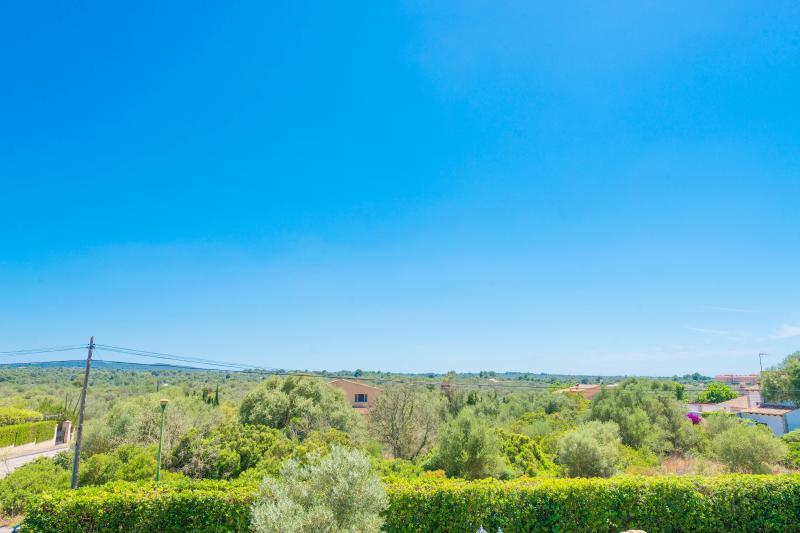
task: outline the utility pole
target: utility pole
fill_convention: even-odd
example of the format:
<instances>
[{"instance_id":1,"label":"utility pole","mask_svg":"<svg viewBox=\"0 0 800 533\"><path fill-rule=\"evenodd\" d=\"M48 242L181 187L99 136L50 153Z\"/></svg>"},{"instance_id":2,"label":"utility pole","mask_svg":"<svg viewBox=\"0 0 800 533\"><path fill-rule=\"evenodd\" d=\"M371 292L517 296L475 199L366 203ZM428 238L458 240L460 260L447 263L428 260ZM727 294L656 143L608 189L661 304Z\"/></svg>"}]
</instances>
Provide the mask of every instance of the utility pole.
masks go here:
<instances>
[{"instance_id":1,"label":"utility pole","mask_svg":"<svg viewBox=\"0 0 800 533\"><path fill-rule=\"evenodd\" d=\"M759 359L760 371L763 372L763 356L769 355L767 353L761 352L757 355L759 355Z\"/></svg>"},{"instance_id":2,"label":"utility pole","mask_svg":"<svg viewBox=\"0 0 800 533\"><path fill-rule=\"evenodd\" d=\"M90 372L91 362L94 346L94 338L92 335L89 343L84 378L82 386L82 391L80 399L77 433L74 452L72 478L71 481L71 489L78 489L78 477L80 454L84 417L85 403Z\"/></svg>"},{"instance_id":3,"label":"utility pole","mask_svg":"<svg viewBox=\"0 0 800 533\"><path fill-rule=\"evenodd\" d=\"M161 478L161 473L162 451L164 435L164 430L165 410L169 401L168 399L160 399L161 415L161 423L159 444L158 448L157 457L157 467L155 480L160 482Z\"/></svg>"}]
</instances>

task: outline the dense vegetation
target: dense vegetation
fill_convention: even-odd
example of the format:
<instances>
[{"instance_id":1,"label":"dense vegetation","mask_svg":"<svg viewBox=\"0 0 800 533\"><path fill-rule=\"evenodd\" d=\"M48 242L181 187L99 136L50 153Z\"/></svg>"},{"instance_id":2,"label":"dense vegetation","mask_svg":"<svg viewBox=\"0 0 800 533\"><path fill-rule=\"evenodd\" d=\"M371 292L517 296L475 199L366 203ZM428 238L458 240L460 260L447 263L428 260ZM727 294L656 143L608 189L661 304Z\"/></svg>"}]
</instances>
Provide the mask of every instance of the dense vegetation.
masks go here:
<instances>
[{"instance_id":1,"label":"dense vegetation","mask_svg":"<svg viewBox=\"0 0 800 533\"><path fill-rule=\"evenodd\" d=\"M649 532L690 531L696 532L743 531L783 532L796 530L800 507L800 476L751 476L727 475L715 477L617 477L609 479L557 479L497 481L493 480L471 481L441 479L391 480L384 484L389 507L379 516L386 531L407 532L447 531L477 531L481 526L490 531L580 531L614 532L641 528ZM167 484L117 482L105 486L46 496L30 508L26 522L34 531L159 531L166 532L203 531L213 532L248 531L251 525L251 507L258 493L256 485L222 481L181 482ZM332 529L323 524L318 529L283 527L279 531L335 531L356 529ZM286 525L295 525L306 516L298 509L299 516L288 511ZM319 490L327 494L317 505L336 500L335 493L322 486ZM275 502L302 500L303 496L280 495ZM351 504L345 510L344 517L356 511ZM381 508L380 500L365 507Z\"/></svg>"},{"instance_id":2,"label":"dense vegetation","mask_svg":"<svg viewBox=\"0 0 800 533\"><path fill-rule=\"evenodd\" d=\"M58 514L72 508L79 520L124 520L127 528L140 523L169 530L181 516L187 526L208 527L213 516L234 529L250 526L251 505L256 527L268 532L274 523L296 524L295 531L324 530L317 518L339 531L344 521L371 530L384 521L386 529L402 530L400 518L411 519L410 495L427 498L418 509L430 508L432 529L441 527L443 510L460 517L449 498L478 498L475 509L487 508L484 524L513 529L514 524L533 524L533 515L511 517L503 503L495 516L488 510L499 490L511 491L508 502L521 497L535 509L533 488L575 501L609 498L604 487L630 487L653 492L674 490L656 481L619 481L612 485L568 482L556 478L676 474L777 473L800 467L800 438L793 434L778 440L768 430L731 415L715 414L694 420L687 417L686 400L697 397L699 381L625 378L614 388L605 388L591 401L562 390L573 383L497 378L493 375L395 376L360 373L361 378L384 389L367 419L352 410L340 391L328 385L324 377L276 376L239 372L102 369L92 376L79 482L87 490L45 499L29 519L46 531L44 508ZM72 418L81 380L79 369L0 369L0 408L10 421L36 412L52 420ZM6 515L29 513L37 499L67 488L72 463L67 454L25 465L0 482L0 512ZM145 506L171 515L147 518L132 511L115 519L117 506L128 508L130 486L115 482L150 482L156 469L155 451L161 424L160 398L170 399L166 412L161 486L148 485L141 498L158 497ZM375 503L348 511L345 480L351 487L361 487L360 500ZM611 515L577 516L575 524L592 524ZM191 517L171 508L178 500L196 511ZM509 481L508 485L466 482L487 478ZM80 494L90 495L103 510L90 509ZM680 483L676 498L693 498ZM233 483L220 492L212 479ZM383 485L389 497L390 512L384 512ZM472 524L473 518L462 516L453 523ZM780 489L793 492L797 479ZM313 517L306 511L314 500ZM729 494L714 484L718 494Z\"/></svg>"}]
</instances>

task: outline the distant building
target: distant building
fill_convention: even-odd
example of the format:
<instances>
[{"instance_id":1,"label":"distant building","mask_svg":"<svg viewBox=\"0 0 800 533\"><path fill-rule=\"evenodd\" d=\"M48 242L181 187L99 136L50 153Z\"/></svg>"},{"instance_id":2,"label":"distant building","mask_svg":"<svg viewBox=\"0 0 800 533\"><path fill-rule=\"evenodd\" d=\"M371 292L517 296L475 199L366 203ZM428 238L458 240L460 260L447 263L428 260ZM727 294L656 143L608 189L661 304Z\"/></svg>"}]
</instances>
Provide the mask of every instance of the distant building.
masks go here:
<instances>
[{"instance_id":1,"label":"distant building","mask_svg":"<svg viewBox=\"0 0 800 533\"><path fill-rule=\"evenodd\" d=\"M759 375L757 374L738 375L728 374L714 376L714 380L725 384L734 389L738 388L740 392L744 392L747 387L750 386L757 385L759 380Z\"/></svg>"},{"instance_id":2,"label":"distant building","mask_svg":"<svg viewBox=\"0 0 800 533\"><path fill-rule=\"evenodd\" d=\"M723 402L715 403L707 403L691 402L687 404L688 412L700 413L717 412L737 413L745 409L757 407L760 403L760 396L758 402L753 401L749 395L743 395Z\"/></svg>"},{"instance_id":3,"label":"distant building","mask_svg":"<svg viewBox=\"0 0 800 533\"><path fill-rule=\"evenodd\" d=\"M382 389L361 383L358 379L354 381L343 379L337 379L329 382L330 385L343 391L347 400L351 405L355 409L361 414L366 415L378 397L382 393Z\"/></svg>"},{"instance_id":4,"label":"distant building","mask_svg":"<svg viewBox=\"0 0 800 533\"><path fill-rule=\"evenodd\" d=\"M795 429L800 429L800 409L781 405L761 405L760 407L750 408L742 410L737 414L740 418L753 420L758 424L765 425L770 428L775 435L779 437Z\"/></svg>"},{"instance_id":5,"label":"distant building","mask_svg":"<svg viewBox=\"0 0 800 533\"><path fill-rule=\"evenodd\" d=\"M585 400L593 400L601 391L604 386L607 388L614 388L618 386L617 384L606 385L596 384L578 384L568 388L556 391L560 393L573 393L580 394Z\"/></svg>"}]
</instances>

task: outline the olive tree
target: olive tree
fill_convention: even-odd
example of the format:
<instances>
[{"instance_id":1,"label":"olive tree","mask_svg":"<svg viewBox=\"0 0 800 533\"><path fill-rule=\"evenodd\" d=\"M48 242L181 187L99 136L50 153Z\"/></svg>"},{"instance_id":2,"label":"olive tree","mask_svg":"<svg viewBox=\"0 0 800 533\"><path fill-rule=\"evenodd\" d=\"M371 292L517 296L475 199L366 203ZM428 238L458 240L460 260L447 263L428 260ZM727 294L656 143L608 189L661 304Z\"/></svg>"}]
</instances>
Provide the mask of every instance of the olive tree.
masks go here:
<instances>
[{"instance_id":1,"label":"olive tree","mask_svg":"<svg viewBox=\"0 0 800 533\"><path fill-rule=\"evenodd\" d=\"M423 453L433 444L439 421L439 411L440 397L435 393L422 389L406 386L395 386L387 389L379 396L370 411L369 420L370 431L392 454L396 458L413 460Z\"/></svg>"},{"instance_id":2,"label":"olive tree","mask_svg":"<svg viewBox=\"0 0 800 533\"><path fill-rule=\"evenodd\" d=\"M564 435L558 442L558 462L566 468L570 477L609 477L616 473L620 461L621 443L618 425L613 422L606 422L592 421Z\"/></svg>"},{"instance_id":3,"label":"olive tree","mask_svg":"<svg viewBox=\"0 0 800 533\"><path fill-rule=\"evenodd\" d=\"M371 471L369 459L360 451L334 446L327 457L311 456L306 465L294 460L287 461L277 479L267 477L263 481L252 508L252 529L259 533L276 532L289 533L344 532L378 532L383 524L381 513L388 507L388 499L379 477Z\"/></svg>"}]
</instances>

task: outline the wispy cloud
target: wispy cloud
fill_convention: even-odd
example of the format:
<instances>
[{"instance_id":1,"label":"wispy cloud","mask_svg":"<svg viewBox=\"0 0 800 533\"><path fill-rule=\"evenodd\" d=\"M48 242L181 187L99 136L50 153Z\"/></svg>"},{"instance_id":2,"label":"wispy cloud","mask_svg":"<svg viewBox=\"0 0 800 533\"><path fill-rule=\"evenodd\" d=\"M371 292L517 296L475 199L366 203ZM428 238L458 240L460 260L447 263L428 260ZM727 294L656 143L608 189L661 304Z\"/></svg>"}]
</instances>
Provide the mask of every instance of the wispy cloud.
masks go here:
<instances>
[{"instance_id":1,"label":"wispy cloud","mask_svg":"<svg viewBox=\"0 0 800 533\"><path fill-rule=\"evenodd\" d=\"M728 340L735 341L742 340L741 336L730 332L730 331L698 327L690 326L685 326L686 329L692 331L700 333L714 335L718 336L723 337Z\"/></svg>"},{"instance_id":2,"label":"wispy cloud","mask_svg":"<svg viewBox=\"0 0 800 533\"><path fill-rule=\"evenodd\" d=\"M718 306L702 306L706 309L720 311L737 313L750 314L756 314L762 312L757 310L739 308Z\"/></svg>"},{"instance_id":3,"label":"wispy cloud","mask_svg":"<svg viewBox=\"0 0 800 533\"><path fill-rule=\"evenodd\" d=\"M780 326L773 336L776 338L787 338L796 337L800 336L800 325L794 325L784 324Z\"/></svg>"},{"instance_id":4,"label":"wispy cloud","mask_svg":"<svg viewBox=\"0 0 800 533\"><path fill-rule=\"evenodd\" d=\"M717 335L726 336L730 335L730 331L712 329L699 327L687 326L686 325L686 329L697 332Z\"/></svg>"}]
</instances>

